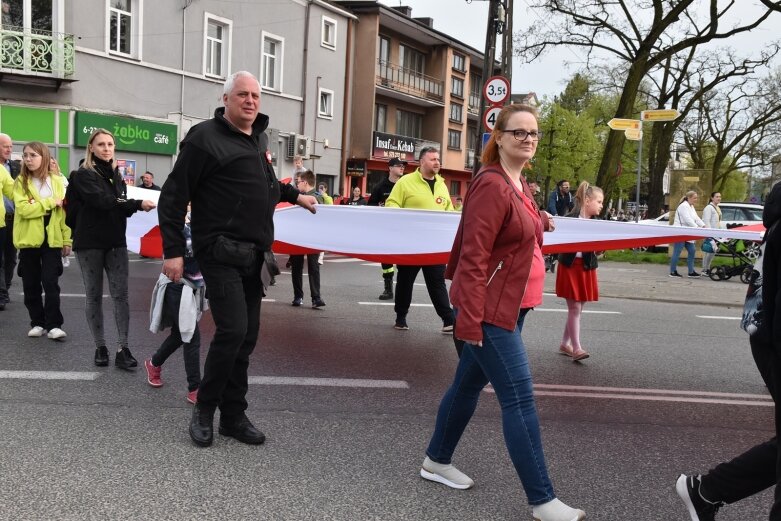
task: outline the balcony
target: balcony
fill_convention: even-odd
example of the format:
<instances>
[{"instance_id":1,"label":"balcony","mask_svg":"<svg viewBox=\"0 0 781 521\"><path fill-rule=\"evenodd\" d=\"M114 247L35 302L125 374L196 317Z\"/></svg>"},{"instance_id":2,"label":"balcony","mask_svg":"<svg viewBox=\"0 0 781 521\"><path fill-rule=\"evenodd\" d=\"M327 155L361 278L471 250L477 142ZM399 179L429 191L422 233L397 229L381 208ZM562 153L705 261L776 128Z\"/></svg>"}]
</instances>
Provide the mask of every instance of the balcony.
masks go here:
<instances>
[{"instance_id":1,"label":"balcony","mask_svg":"<svg viewBox=\"0 0 781 521\"><path fill-rule=\"evenodd\" d=\"M470 92L468 100L468 110L467 108L469 114L479 116L480 100L480 94L478 93Z\"/></svg>"},{"instance_id":2,"label":"balcony","mask_svg":"<svg viewBox=\"0 0 781 521\"><path fill-rule=\"evenodd\" d=\"M428 102L421 104L442 106L444 102L444 81L407 69L383 60L377 60L375 84L392 92L407 95L399 99L406 99L410 97Z\"/></svg>"},{"instance_id":3,"label":"balcony","mask_svg":"<svg viewBox=\"0 0 781 521\"><path fill-rule=\"evenodd\" d=\"M75 71L74 64L75 51L74 38L72 34L57 33L35 29L31 30L18 27L5 27L0 30L0 80L26 84L55 84L58 88L62 82L76 81L72 77Z\"/></svg>"}]
</instances>

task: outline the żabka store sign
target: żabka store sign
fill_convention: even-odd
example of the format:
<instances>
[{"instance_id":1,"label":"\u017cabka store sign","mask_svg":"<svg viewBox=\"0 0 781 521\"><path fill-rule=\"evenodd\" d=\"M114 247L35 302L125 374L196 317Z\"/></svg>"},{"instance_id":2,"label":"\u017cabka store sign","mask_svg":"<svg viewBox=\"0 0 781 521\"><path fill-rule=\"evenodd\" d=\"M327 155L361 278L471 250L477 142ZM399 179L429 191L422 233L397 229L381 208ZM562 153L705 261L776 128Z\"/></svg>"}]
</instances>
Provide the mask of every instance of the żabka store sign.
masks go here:
<instances>
[{"instance_id":1,"label":"\u017cabka store sign","mask_svg":"<svg viewBox=\"0 0 781 521\"><path fill-rule=\"evenodd\" d=\"M75 119L75 145L86 147L93 131L100 128L110 131L115 136L115 145L117 150L166 155L175 155L177 150L177 125L132 118L85 112L76 112Z\"/></svg>"},{"instance_id":2,"label":"\u017cabka store sign","mask_svg":"<svg viewBox=\"0 0 781 521\"><path fill-rule=\"evenodd\" d=\"M374 131L373 133L372 158L387 159L396 157L405 161L414 161L416 148L423 141L413 138L383 133Z\"/></svg>"}]
</instances>

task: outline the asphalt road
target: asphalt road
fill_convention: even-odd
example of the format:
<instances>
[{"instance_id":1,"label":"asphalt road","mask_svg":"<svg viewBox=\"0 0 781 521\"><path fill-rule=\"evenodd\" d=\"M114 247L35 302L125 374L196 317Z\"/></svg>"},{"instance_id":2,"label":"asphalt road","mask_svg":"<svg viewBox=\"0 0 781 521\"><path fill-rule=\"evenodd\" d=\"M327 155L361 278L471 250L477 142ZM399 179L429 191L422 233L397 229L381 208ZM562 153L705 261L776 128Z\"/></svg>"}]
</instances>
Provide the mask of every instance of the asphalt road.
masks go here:
<instances>
[{"instance_id":1,"label":"asphalt road","mask_svg":"<svg viewBox=\"0 0 781 521\"><path fill-rule=\"evenodd\" d=\"M27 338L28 320L18 279L12 289L13 302L0 317L0 519L82 519L455 520L531 519L531 511L504 448L499 408L492 392L486 392L453 461L476 481L474 489L458 492L421 480L418 473L440 399L457 363L451 337L444 336L419 276L409 320L410 331L394 331L392 306L380 305L381 280L379 266L328 256L322 270L324 310L291 307L292 293L289 275L281 275L263 305L260 343L252 356L248 414L267 435L267 444L254 448L217 435L213 447L203 450L192 445L186 432L190 411L181 356L177 352L163 368L164 388L148 387L143 369L133 373L91 365L94 348L83 317L83 287L75 259L61 279L67 341ZM773 435L772 406L753 363L745 334L738 327L739 308L659 299L658 292L679 293L710 282L667 279L664 266L624 268L604 264L599 273L607 289L619 279L657 278L650 301L638 290L627 298L607 297L587 307L582 323L584 344L593 356L581 364L556 354L565 318L564 302L551 295L527 318L524 336L533 370L547 460L557 494L563 501L585 510L590 520L688 520L673 487L679 472L702 471ZM131 268L131 349L139 361L151 355L165 336L148 332L148 302L161 263L133 256ZM767 492L721 510L718 520L766 520L772 497ZM726 282L718 291L739 303L746 286ZM109 298L105 300L107 336L115 339ZM200 324L206 342L214 326L208 313ZM72 372L73 380L53 379L55 372Z\"/></svg>"}]
</instances>

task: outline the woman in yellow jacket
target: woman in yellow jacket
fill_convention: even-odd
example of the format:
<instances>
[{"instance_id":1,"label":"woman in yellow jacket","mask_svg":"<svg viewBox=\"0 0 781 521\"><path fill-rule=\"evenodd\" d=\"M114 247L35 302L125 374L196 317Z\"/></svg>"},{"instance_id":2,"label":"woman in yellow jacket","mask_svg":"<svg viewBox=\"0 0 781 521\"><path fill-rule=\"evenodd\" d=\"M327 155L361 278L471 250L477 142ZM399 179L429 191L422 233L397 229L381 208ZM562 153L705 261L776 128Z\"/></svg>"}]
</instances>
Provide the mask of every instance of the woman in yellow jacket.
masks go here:
<instances>
[{"instance_id":1,"label":"woman in yellow jacket","mask_svg":"<svg viewBox=\"0 0 781 521\"><path fill-rule=\"evenodd\" d=\"M48 338L59 341L67 336L62 329L63 317L60 308L60 289L58 280L63 271L61 257L71 254L71 230L65 223L65 213L63 206L65 191L62 177L49 173L50 155L48 147L41 142L30 142L23 147L23 160L20 173L15 182L13 192L16 209L14 220L13 242L19 253L18 272L23 281L24 301L30 316L32 329L27 334L31 337L39 337L48 332ZM45 300L41 295L45 291Z\"/></svg>"}]
</instances>

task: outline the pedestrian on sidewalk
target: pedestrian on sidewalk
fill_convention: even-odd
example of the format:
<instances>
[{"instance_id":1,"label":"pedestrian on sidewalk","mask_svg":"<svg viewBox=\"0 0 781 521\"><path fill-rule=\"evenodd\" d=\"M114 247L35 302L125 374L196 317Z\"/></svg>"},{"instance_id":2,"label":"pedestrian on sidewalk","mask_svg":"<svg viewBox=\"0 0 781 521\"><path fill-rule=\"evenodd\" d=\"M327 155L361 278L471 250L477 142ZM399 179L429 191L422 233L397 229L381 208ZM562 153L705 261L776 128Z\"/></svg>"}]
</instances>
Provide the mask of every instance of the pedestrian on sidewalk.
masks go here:
<instances>
[{"instance_id":1,"label":"pedestrian on sidewalk","mask_svg":"<svg viewBox=\"0 0 781 521\"><path fill-rule=\"evenodd\" d=\"M722 213L719 205L722 197L719 192L713 192L710 196L710 202L703 210L702 219L706 227L711 228L720 228ZM712 238L706 238L705 241L710 241L712 247L710 252L703 250L702 275L706 277L710 275L711 264L717 250L718 246Z\"/></svg>"},{"instance_id":2,"label":"pedestrian on sidewalk","mask_svg":"<svg viewBox=\"0 0 781 521\"><path fill-rule=\"evenodd\" d=\"M24 302L29 314L31 328L28 333L28 337L40 337L46 334L51 340L62 340L67 336L62 327L64 319L60 307L60 289L58 280L63 271L62 258L71 253L71 229L66 225L63 204L65 193L63 178L50 172L50 153L47 146L39 142L30 142L23 147L23 162L20 173L14 183L13 198L15 209L13 241L19 252L18 272L23 284Z\"/></svg>"},{"instance_id":3,"label":"pedestrian on sidewalk","mask_svg":"<svg viewBox=\"0 0 781 521\"><path fill-rule=\"evenodd\" d=\"M513 104L504 107L497 117L496 124L483 153L481 170L473 180L466 197L461 220L448 263L446 276L452 279L451 296L457 315L454 335L465 342L453 382L441 401L434 430L420 472L422 478L456 489L469 489L475 484L472 479L452 465L452 456L475 410L483 388L490 382L501 405L503 429L507 449L537 521L579 521L585 518L585 512L570 507L558 500L549 477L543 451L529 363L521 334L525 317L530 309L541 304L545 273L541 250L543 230L553 229L553 216L539 210L521 172L535 154L540 135L536 111L527 105Z\"/></svg>"},{"instance_id":4,"label":"pedestrian on sidewalk","mask_svg":"<svg viewBox=\"0 0 781 521\"><path fill-rule=\"evenodd\" d=\"M560 265L557 273L556 284L556 296L566 299L568 313L563 335L559 350L561 354L571 357L573 361L580 361L589 357L589 353L583 349L580 340L580 322L584 303L598 301L599 297L597 274L597 253L593 252L559 253L558 260ZM602 210L604 194L601 188L589 185L588 181L583 181L578 188L575 197L575 205L572 211L568 216L586 219L598 218Z\"/></svg>"},{"instance_id":5,"label":"pedestrian on sidewalk","mask_svg":"<svg viewBox=\"0 0 781 521\"><path fill-rule=\"evenodd\" d=\"M150 309L150 331L155 333L170 327L172 331L152 356L144 362L148 383L153 387L163 387L161 374L163 364L179 347L183 347L183 356L188 386L187 401L192 404L196 403L198 390L201 381L200 366L200 334L198 322L208 306L205 296L205 287L204 280L193 254L190 221L190 212L188 211L182 233L185 239L186 249L184 259L183 275L179 282L174 282L165 275L161 273L153 291Z\"/></svg>"},{"instance_id":6,"label":"pedestrian on sidewalk","mask_svg":"<svg viewBox=\"0 0 781 521\"><path fill-rule=\"evenodd\" d=\"M776 183L766 199L763 214L763 223L767 231L750 281L741 325L749 334L749 342L756 365L773 399L775 406L775 436L727 462L720 463L704 475L680 475L676 483L676 490L686 507L692 521L713 521L717 512L723 505L737 502L775 485L773 502L768 519L775 521L781 519L781 454L778 449L778 439L781 434L781 411L779 404L781 393L781 309L778 304L781 293L781 200L781 183Z\"/></svg>"},{"instance_id":7,"label":"pedestrian on sidewalk","mask_svg":"<svg viewBox=\"0 0 781 521\"><path fill-rule=\"evenodd\" d=\"M127 187L117 169L115 161L115 141L112 133L104 129L95 129L90 136L83 165L71 176L66 194L67 204L66 222L73 232L73 246L80 266L86 294L85 315L96 347L93 364L100 367L109 365L109 355L105 338L103 314L103 271L107 276L118 337L118 348L115 359L115 367L132 371L138 364L128 347L129 315L128 289L129 267L126 237L127 219L139 210L150 211L157 205L151 200L127 199Z\"/></svg>"},{"instance_id":8,"label":"pedestrian on sidewalk","mask_svg":"<svg viewBox=\"0 0 781 521\"><path fill-rule=\"evenodd\" d=\"M688 191L681 199L675 213L673 225L683 227L705 227L705 223L700 219L696 212L695 205L698 199L698 195L696 191ZM680 254L684 247L687 249L687 264L689 277L700 277L699 273L695 271L694 265L695 261L695 240L674 243L673 251L670 263L670 277L682 277L677 270L677 266Z\"/></svg>"}]
</instances>

